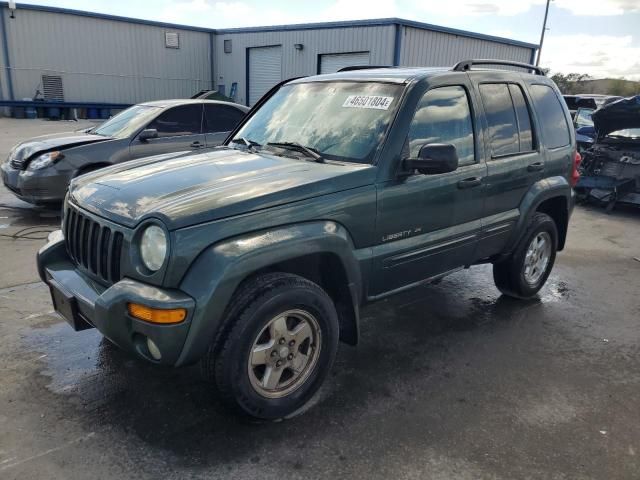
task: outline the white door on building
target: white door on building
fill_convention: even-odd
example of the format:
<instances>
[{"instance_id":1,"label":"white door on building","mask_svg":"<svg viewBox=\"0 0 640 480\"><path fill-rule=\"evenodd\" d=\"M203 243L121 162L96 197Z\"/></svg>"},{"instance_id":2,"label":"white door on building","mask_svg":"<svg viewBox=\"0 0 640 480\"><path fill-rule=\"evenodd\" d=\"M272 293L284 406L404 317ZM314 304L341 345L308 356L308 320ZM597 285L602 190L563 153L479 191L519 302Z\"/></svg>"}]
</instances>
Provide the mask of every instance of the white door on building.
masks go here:
<instances>
[{"instance_id":1,"label":"white door on building","mask_svg":"<svg viewBox=\"0 0 640 480\"><path fill-rule=\"evenodd\" d=\"M370 64L369 52L359 52L355 53L327 54L320 55L320 74L334 73L342 68L350 66L365 66Z\"/></svg>"},{"instance_id":2,"label":"white door on building","mask_svg":"<svg viewBox=\"0 0 640 480\"><path fill-rule=\"evenodd\" d=\"M270 46L268 47L255 47L249 49L249 106L254 105L269 89L282 80L282 46Z\"/></svg>"}]
</instances>

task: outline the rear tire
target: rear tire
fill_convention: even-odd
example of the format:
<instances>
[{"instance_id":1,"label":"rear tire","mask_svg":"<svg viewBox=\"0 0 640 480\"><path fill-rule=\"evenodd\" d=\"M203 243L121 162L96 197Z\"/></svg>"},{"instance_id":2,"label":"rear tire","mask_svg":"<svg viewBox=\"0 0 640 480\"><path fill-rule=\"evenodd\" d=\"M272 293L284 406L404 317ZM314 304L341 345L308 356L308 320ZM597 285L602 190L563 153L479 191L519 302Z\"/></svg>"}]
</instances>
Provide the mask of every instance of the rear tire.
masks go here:
<instances>
[{"instance_id":1,"label":"rear tire","mask_svg":"<svg viewBox=\"0 0 640 480\"><path fill-rule=\"evenodd\" d=\"M330 370L337 351L339 331L338 317L332 300L317 284L296 275L281 273L272 273L259 276L243 285L231 300L224 322L225 330L201 361L201 371L206 379L214 382L223 401L234 410L258 419L276 420L293 416L301 411L317 392Z\"/></svg>"},{"instance_id":2,"label":"rear tire","mask_svg":"<svg viewBox=\"0 0 640 480\"><path fill-rule=\"evenodd\" d=\"M496 287L505 295L522 299L533 298L545 283L554 265L558 242L558 236L556 224L550 216L544 213L536 212L531 219L524 235L515 250L508 258L493 265L493 274Z\"/></svg>"}]
</instances>

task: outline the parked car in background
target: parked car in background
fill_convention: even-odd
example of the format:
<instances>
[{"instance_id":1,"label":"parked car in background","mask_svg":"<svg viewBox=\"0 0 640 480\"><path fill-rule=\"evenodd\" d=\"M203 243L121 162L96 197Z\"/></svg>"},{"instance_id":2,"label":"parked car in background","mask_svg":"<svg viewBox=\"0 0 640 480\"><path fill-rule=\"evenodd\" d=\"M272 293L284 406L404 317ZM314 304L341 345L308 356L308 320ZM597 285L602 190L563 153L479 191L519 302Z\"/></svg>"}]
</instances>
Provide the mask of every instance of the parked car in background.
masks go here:
<instances>
[{"instance_id":1,"label":"parked car in background","mask_svg":"<svg viewBox=\"0 0 640 480\"><path fill-rule=\"evenodd\" d=\"M70 180L85 173L111 165L142 157L180 151L196 150L220 144L242 119L249 107L233 103L201 100L164 100L143 103L130 107L98 126L84 131L40 136L16 145L0 168L4 185L21 199L34 204L58 203L63 200Z\"/></svg>"},{"instance_id":2,"label":"parked car in background","mask_svg":"<svg viewBox=\"0 0 640 480\"><path fill-rule=\"evenodd\" d=\"M583 161L580 168L582 175L576 187L582 197L606 205L608 209L614 208L617 202L640 205L640 96L615 101L597 110L592 115L594 126L578 128L577 135L592 136L592 145L582 151Z\"/></svg>"},{"instance_id":3,"label":"parked car in background","mask_svg":"<svg viewBox=\"0 0 640 480\"><path fill-rule=\"evenodd\" d=\"M623 98L624 97L616 96L597 94L580 94L576 95L563 95L563 97L571 114L572 118L574 118L579 109L583 108L595 110L603 106Z\"/></svg>"},{"instance_id":4,"label":"parked car in background","mask_svg":"<svg viewBox=\"0 0 640 480\"><path fill-rule=\"evenodd\" d=\"M233 100L229 97L223 94L217 90L206 89L200 91L192 96L191 99L214 100L219 101L232 102Z\"/></svg>"},{"instance_id":5,"label":"parked car in background","mask_svg":"<svg viewBox=\"0 0 640 480\"><path fill-rule=\"evenodd\" d=\"M438 279L452 272L478 264L493 264L494 283L506 296L533 298L549 277L557 252L564 248L579 160L569 113L555 84L537 67L502 61L465 61L451 68L386 68L353 70L283 82L261 99L221 147L204 152L145 158L73 180L64 207L63 226L37 254L41 279L50 286L55 309L76 329L95 327L115 344L152 363L179 366L200 361L205 378L215 383L221 398L238 411L263 419L280 419L296 414L308 403L329 373L339 342L358 343L360 306ZM471 68L476 64L518 65L538 74Z\"/></svg>"},{"instance_id":6,"label":"parked car in background","mask_svg":"<svg viewBox=\"0 0 640 480\"><path fill-rule=\"evenodd\" d=\"M596 94L580 94L580 97L584 99L593 99L595 102L597 108L599 108L615 101L622 99L624 97L612 95Z\"/></svg>"},{"instance_id":7,"label":"parked car in background","mask_svg":"<svg viewBox=\"0 0 640 480\"><path fill-rule=\"evenodd\" d=\"M576 113L579 108L587 108L595 110L597 106L595 99L578 95L563 95L566 104L570 112L572 118L574 118Z\"/></svg>"}]
</instances>

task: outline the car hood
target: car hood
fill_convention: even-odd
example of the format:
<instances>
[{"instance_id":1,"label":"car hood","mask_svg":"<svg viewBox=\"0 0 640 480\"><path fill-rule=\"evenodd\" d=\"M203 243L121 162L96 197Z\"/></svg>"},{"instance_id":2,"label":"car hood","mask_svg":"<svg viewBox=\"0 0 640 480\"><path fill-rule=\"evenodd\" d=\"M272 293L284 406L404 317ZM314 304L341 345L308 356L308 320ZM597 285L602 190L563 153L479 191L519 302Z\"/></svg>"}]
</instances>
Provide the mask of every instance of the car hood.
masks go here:
<instances>
[{"instance_id":1,"label":"car hood","mask_svg":"<svg viewBox=\"0 0 640 480\"><path fill-rule=\"evenodd\" d=\"M591 115L599 138L601 138L613 132L620 130L634 128L640 128L640 95L622 99L604 106L597 110Z\"/></svg>"},{"instance_id":2,"label":"car hood","mask_svg":"<svg viewBox=\"0 0 640 480\"><path fill-rule=\"evenodd\" d=\"M96 214L126 226L133 227L146 218L159 218L171 230L349 189L372 183L375 175L375 168L369 165L353 164L318 163L276 156L266 153L250 153L223 147L196 154L191 153L171 154L137 160L114 166L78 178L70 185L70 200L79 206Z\"/></svg>"},{"instance_id":3,"label":"car hood","mask_svg":"<svg viewBox=\"0 0 640 480\"><path fill-rule=\"evenodd\" d=\"M37 153L55 150L62 150L81 145L109 140L112 138L80 132L66 132L35 137L19 144L15 146L10 155L10 159L20 162L25 161L32 157Z\"/></svg>"}]
</instances>

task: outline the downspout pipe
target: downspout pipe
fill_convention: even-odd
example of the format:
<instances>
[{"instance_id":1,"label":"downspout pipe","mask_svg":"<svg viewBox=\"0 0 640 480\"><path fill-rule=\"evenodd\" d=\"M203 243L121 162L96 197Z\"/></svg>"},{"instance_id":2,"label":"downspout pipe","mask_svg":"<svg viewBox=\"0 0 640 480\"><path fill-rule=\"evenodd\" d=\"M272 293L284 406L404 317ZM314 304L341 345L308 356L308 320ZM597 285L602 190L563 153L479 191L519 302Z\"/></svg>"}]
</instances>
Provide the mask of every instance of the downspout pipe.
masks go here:
<instances>
[{"instance_id":1,"label":"downspout pipe","mask_svg":"<svg viewBox=\"0 0 640 480\"><path fill-rule=\"evenodd\" d=\"M10 58L9 53L7 32L6 31L5 14L4 12L5 8L0 6L0 37L2 41L3 48L4 64L6 72L7 85L9 100L15 100L14 95L12 78Z\"/></svg>"}]
</instances>

